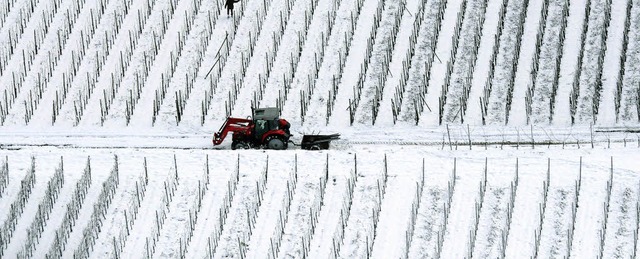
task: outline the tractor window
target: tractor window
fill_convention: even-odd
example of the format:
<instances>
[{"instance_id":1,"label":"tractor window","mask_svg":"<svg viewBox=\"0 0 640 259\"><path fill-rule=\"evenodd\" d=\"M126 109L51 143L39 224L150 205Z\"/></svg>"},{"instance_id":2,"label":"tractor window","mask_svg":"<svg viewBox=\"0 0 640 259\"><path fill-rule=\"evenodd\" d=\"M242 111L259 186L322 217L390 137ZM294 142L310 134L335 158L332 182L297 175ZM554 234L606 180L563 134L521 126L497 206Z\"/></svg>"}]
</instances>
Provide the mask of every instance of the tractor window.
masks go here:
<instances>
[{"instance_id":1,"label":"tractor window","mask_svg":"<svg viewBox=\"0 0 640 259\"><path fill-rule=\"evenodd\" d=\"M256 120L255 125L256 132L257 131L263 131L265 130L267 125L267 121L263 120Z\"/></svg>"},{"instance_id":2,"label":"tractor window","mask_svg":"<svg viewBox=\"0 0 640 259\"><path fill-rule=\"evenodd\" d=\"M275 120L269 120L269 129L271 130L275 130L279 129L278 125L277 120L273 119Z\"/></svg>"},{"instance_id":3,"label":"tractor window","mask_svg":"<svg viewBox=\"0 0 640 259\"><path fill-rule=\"evenodd\" d=\"M257 139L261 139L262 135L265 133L269 130L268 127L267 121L265 120L257 119L259 120L255 120L254 137Z\"/></svg>"}]
</instances>

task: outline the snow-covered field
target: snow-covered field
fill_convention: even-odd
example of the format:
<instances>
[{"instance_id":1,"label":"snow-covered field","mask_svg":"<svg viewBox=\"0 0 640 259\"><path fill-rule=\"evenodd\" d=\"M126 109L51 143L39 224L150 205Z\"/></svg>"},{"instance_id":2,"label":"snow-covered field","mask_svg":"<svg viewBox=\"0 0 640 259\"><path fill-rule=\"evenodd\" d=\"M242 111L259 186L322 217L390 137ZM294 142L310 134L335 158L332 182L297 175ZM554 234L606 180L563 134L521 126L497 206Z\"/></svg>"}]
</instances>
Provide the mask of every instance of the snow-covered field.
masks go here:
<instances>
[{"instance_id":1,"label":"snow-covered field","mask_svg":"<svg viewBox=\"0 0 640 259\"><path fill-rule=\"evenodd\" d=\"M441 258L496 257L521 258L536 255L543 258L556 257L592 258L601 254L606 258L628 258L636 255L640 185L636 143L587 146L566 145L534 146L497 145L450 148L381 144L348 144L337 142L333 151L241 151L182 149L28 147L2 151L1 189L3 257L12 258L17 255L111 258L167 257L172 258L232 257L261 258L269 257L358 258L437 257ZM91 175L84 195L77 195L84 174ZM35 177L31 186L25 183L26 177Z\"/></svg>"},{"instance_id":2,"label":"snow-covered field","mask_svg":"<svg viewBox=\"0 0 640 259\"><path fill-rule=\"evenodd\" d=\"M640 0L487 0L289 0L241 1L230 18L220 1L192 0L1 0L0 11L0 258L456 258L636 258L640 211ZM212 147L211 136L227 116L246 117L254 106L277 106L291 123L294 143L308 133L341 133L341 138L325 151L230 150L230 141Z\"/></svg>"}]
</instances>

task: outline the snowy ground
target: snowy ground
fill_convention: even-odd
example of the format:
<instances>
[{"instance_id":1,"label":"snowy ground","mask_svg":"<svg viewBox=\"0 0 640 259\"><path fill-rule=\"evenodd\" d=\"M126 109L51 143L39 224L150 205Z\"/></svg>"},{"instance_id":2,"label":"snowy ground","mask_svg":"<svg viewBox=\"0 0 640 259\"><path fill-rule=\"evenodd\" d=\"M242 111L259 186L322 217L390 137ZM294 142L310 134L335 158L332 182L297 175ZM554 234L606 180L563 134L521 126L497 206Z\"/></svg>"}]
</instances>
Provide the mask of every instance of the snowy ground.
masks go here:
<instances>
[{"instance_id":1,"label":"snowy ground","mask_svg":"<svg viewBox=\"0 0 640 259\"><path fill-rule=\"evenodd\" d=\"M399 258L528 258L627 258L636 256L640 213L640 169L636 160L640 155L640 66L640 2L636 0L613 1L421 0L290 0L246 1L236 4L234 17L227 16L221 1L192 0L8 1L0 7L0 258L225 258ZM294 146L288 151L250 150L230 151L230 140L213 147L211 137L228 115L245 118L254 104L281 107L283 117L291 122L294 144L306 133L341 133L329 150L312 152Z\"/></svg>"},{"instance_id":2,"label":"snowy ground","mask_svg":"<svg viewBox=\"0 0 640 259\"><path fill-rule=\"evenodd\" d=\"M452 151L449 147L382 144L349 144L337 142L335 149L316 152L299 150L283 151L236 151L168 148L164 149L124 148L32 147L27 146L0 150L2 161L8 161L8 184L0 199L5 212L16 199L22 178L31 166L31 156L35 159L36 181L4 254L11 257L22 250L28 227L34 219L34 211L45 196L45 185L63 160L64 182L33 256L42 257L50 248L53 232L65 211L77 182L89 159L91 167L91 186L68 239L64 255L70 256L77 249L103 185L117 162L119 180L112 203L108 207L90 257L112 257L116 253L114 241L124 237L123 247L116 250L120 257L141 257L146 253L145 244L156 232L155 212L163 211L166 215L158 235L153 257L203 257L213 250L216 258L272 255L279 222L284 215L283 234L275 253L280 257L300 257L304 256L355 258L369 255L380 258L399 257L463 258L471 252L473 256L521 258L537 254L543 257L561 257L569 254L575 258L594 257L601 252L607 258L624 258L632 256L637 246L639 188L640 182L636 160L639 154L636 143L597 143L593 148L586 144L522 146L508 145L460 146ZM238 179L216 247L211 248L208 240L219 226L224 201L237 171ZM136 188L142 186L145 172L148 178L147 188L135 218L124 224L125 211L130 214L136 198ZM172 199L165 205L165 192L176 178ZM350 207L345 205L349 199L349 182L354 182ZM511 189L515 182L513 209L509 211ZM257 190L266 171L266 182L260 196ZM546 204L543 199L547 172L549 176ZM291 193L290 207L284 211L287 193ZM613 179L610 193L605 186L612 175ZM479 205L477 226L474 209ZM484 192L479 191L486 176ZM576 181L580 181L580 189L576 193ZM576 201L575 217L571 207ZM10 215L2 213L3 222Z\"/></svg>"}]
</instances>

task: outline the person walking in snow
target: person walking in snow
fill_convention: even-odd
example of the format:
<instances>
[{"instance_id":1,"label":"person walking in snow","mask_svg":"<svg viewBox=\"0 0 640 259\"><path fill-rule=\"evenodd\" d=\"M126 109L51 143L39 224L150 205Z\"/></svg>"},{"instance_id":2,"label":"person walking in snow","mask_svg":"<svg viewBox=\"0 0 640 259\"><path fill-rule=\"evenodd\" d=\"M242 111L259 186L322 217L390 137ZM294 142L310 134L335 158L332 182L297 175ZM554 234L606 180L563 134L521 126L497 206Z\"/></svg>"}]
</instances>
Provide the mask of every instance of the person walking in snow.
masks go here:
<instances>
[{"instance_id":1,"label":"person walking in snow","mask_svg":"<svg viewBox=\"0 0 640 259\"><path fill-rule=\"evenodd\" d=\"M241 0L226 0L225 5L226 9L227 7L227 12L228 16L233 16L233 8L234 3L236 3L240 1Z\"/></svg>"}]
</instances>

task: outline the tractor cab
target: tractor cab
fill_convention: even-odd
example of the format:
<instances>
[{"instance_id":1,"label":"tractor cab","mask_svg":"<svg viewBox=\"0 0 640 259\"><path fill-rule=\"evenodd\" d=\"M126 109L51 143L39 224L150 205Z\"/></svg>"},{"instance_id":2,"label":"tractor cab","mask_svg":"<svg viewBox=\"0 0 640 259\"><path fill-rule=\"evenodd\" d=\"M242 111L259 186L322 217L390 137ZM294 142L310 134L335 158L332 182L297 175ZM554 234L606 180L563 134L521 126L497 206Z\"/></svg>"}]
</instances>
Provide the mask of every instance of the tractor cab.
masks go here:
<instances>
[{"instance_id":1,"label":"tractor cab","mask_svg":"<svg viewBox=\"0 0 640 259\"><path fill-rule=\"evenodd\" d=\"M276 131L280 130L284 131L287 140L291 132L289 132L290 124L285 120L280 118L280 109L271 107L269 108L253 108L253 115L254 126L253 130L255 139L259 141L265 136L265 134L271 131Z\"/></svg>"},{"instance_id":2,"label":"tractor cab","mask_svg":"<svg viewBox=\"0 0 640 259\"><path fill-rule=\"evenodd\" d=\"M278 125L277 121L280 115L278 108L257 108L253 110L253 123L254 121L253 134L254 138L258 141L261 141L263 135L268 132L272 130L278 130Z\"/></svg>"},{"instance_id":3,"label":"tractor cab","mask_svg":"<svg viewBox=\"0 0 640 259\"><path fill-rule=\"evenodd\" d=\"M290 125L286 120L280 118L280 111L278 108L270 107L268 108L256 108L252 109L253 116L253 127L252 129L254 145L258 145L262 144L271 149L286 149L287 147L290 135L289 129Z\"/></svg>"}]
</instances>

